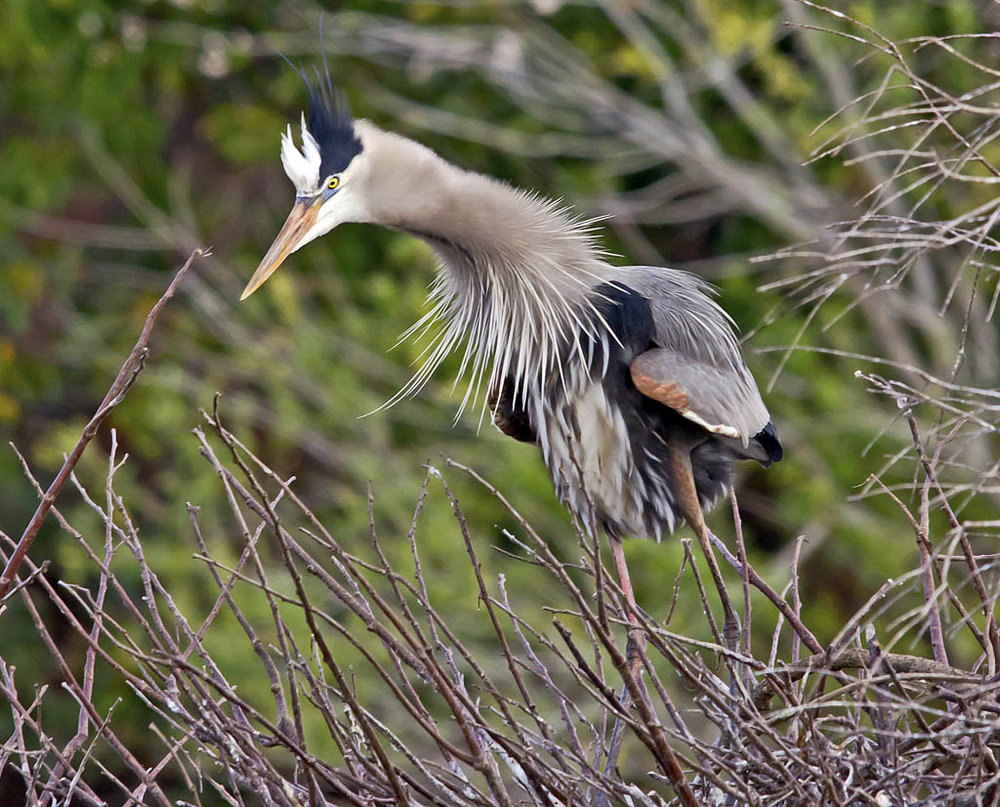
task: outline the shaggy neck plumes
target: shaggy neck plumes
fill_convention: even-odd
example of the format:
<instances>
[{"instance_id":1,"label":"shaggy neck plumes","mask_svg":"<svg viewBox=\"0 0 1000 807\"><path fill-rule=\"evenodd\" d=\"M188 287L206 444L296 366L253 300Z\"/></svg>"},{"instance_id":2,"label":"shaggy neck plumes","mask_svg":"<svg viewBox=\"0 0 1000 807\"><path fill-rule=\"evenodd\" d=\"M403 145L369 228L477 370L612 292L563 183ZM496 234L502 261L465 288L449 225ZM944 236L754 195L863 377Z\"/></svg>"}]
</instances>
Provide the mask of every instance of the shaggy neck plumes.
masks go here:
<instances>
[{"instance_id":1,"label":"shaggy neck plumes","mask_svg":"<svg viewBox=\"0 0 1000 807\"><path fill-rule=\"evenodd\" d=\"M423 147L359 121L364 148L370 152L367 200L380 200L370 208L370 221L419 236L435 248L442 266L430 292L431 310L404 334L426 341L421 367L392 401L417 391L446 356L464 342L465 348L459 376L469 382L461 408L476 404L485 379L491 386L508 377L522 401L554 380L559 382L570 344L582 360L602 324L589 292L608 279L613 270L602 260L587 222L578 221L559 205L480 175L458 169Z\"/></svg>"}]
</instances>

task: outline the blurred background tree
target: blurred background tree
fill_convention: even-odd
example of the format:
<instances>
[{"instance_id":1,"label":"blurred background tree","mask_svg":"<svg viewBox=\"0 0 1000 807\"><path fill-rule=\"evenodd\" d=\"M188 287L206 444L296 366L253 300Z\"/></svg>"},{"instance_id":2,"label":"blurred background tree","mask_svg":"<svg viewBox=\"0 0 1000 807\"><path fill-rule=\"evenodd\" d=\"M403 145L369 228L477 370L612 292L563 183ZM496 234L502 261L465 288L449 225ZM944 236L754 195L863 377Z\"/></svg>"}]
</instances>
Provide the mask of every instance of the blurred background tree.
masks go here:
<instances>
[{"instance_id":1,"label":"blurred background tree","mask_svg":"<svg viewBox=\"0 0 1000 807\"><path fill-rule=\"evenodd\" d=\"M7 3L0 35L0 233L0 428L44 482L94 409L176 263L196 246L214 246L160 322L149 367L111 422L131 460L117 481L138 518L151 564L178 569L171 588L182 605L203 602L205 584L190 573L191 540L186 501L203 507L209 530L239 553L240 536L210 515L222 492L190 433L218 391L223 420L283 477L296 476L299 494L348 542L367 542L369 482L382 535L405 534L429 459L452 455L503 486L504 492L567 557L578 548L535 449L505 439L471 413L453 424L458 402L447 367L418 397L371 415L407 378L419 349L393 343L422 312L435 259L414 239L352 225L297 253L260 294L239 305L238 294L281 223L293 193L278 160L279 131L305 106L304 87L279 54L306 66L326 57L355 114L430 145L450 161L563 200L605 221L604 245L625 263L663 264L693 270L720 285L722 302L747 334L748 356L787 448L786 460L768 473L747 468L737 490L754 561L782 579L796 535L807 536L803 597L810 624L828 639L884 579L909 566L916 550L890 502L865 496L870 473L906 483L914 466L896 463L910 439L891 402L872 396L854 372L893 369L898 379L920 385L929 375L983 389L996 386L995 271L929 243L907 262L888 252L859 268L828 259L809 281L804 273L851 240L837 224L857 217L856 200L875 193L883 220L926 212L928 220L944 220L989 201L989 183L916 201L928 187L913 182L887 144L850 130L883 99L895 72L856 40L810 30L815 25L855 30L833 14L790 0L562 3L361 3L326 8L304 1L252 4L223 0L122 3ZM890 38L992 32L996 6L953 0L915 4L860 0L845 10ZM995 64L995 39L913 50L911 65L958 96L983 84L983 73L961 53ZM629 543L639 601L653 603L681 564L679 544ZM38 501L13 451L0 452L0 528L16 538ZM45 681L46 658L27 619L15 609L4 616L0 654L36 680ZM478 542L506 548L515 525L482 490L455 480ZM422 516L424 564L447 568L456 550L447 506ZM48 523L32 555L53 560L53 579L84 568L85 560ZM933 163L937 132L911 134L912 119L886 118L884 134ZM106 428L77 471L82 483L103 485L108 446ZM503 567L518 597L545 605L529 565ZM475 606L467 575L456 575L453 588L436 593L442 610ZM967 478L996 454L995 430L967 449ZM104 528L72 492L59 505L77 525ZM988 522L996 498L970 498L964 518ZM777 261L756 259L802 242L813 245ZM720 511L709 522L724 537L732 520Z\"/></svg>"}]
</instances>

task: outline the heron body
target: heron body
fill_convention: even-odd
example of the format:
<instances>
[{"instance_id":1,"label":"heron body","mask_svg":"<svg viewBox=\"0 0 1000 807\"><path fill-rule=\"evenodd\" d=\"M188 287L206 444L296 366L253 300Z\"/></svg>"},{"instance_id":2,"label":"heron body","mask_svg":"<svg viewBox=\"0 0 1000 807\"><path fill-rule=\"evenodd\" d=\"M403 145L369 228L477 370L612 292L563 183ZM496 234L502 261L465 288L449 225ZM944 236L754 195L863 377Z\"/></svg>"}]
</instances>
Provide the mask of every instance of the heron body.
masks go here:
<instances>
[{"instance_id":1,"label":"heron body","mask_svg":"<svg viewBox=\"0 0 1000 807\"><path fill-rule=\"evenodd\" d=\"M452 165L424 146L351 117L335 101L327 78L310 86L310 120L302 123L302 146L295 146L290 127L282 138L282 162L297 191L291 215L244 292L246 298L295 250L344 222L372 223L414 235L428 243L441 259L428 313L406 333L426 341L423 364L397 397L418 391L447 354L462 350L461 372L470 383L462 407L481 405L480 390L485 389L488 412L503 433L539 446L560 499L590 528L601 527L612 537L662 537L690 515L670 452L680 452L689 464L700 509L715 503L730 484L735 459L753 459L766 466L782 457L782 449L756 385L743 360L730 318L716 303L710 286L691 274L665 268L611 265L595 243L592 227L556 203Z\"/></svg>"},{"instance_id":2,"label":"heron body","mask_svg":"<svg viewBox=\"0 0 1000 807\"><path fill-rule=\"evenodd\" d=\"M588 525L598 524L612 537L647 536L659 538L673 531L683 516L669 454L671 446L688 450L700 507L707 510L730 486L734 459L756 459L766 466L781 457L781 449L754 383L741 360L730 364L731 346L724 341L712 345L705 323L721 325L726 336L732 336L720 310L691 275L647 267L628 267L617 273L620 277L591 289L591 300L598 311L583 363L569 355L563 361L573 379L564 385L560 379L541 390L533 388L526 405L517 401L510 378L491 402L495 420L504 433L539 444L560 498ZM732 418L720 417L697 386L700 381L726 381L726 389L739 393L711 403L733 407ZM670 328L675 324L685 328L686 350Z\"/></svg>"}]
</instances>

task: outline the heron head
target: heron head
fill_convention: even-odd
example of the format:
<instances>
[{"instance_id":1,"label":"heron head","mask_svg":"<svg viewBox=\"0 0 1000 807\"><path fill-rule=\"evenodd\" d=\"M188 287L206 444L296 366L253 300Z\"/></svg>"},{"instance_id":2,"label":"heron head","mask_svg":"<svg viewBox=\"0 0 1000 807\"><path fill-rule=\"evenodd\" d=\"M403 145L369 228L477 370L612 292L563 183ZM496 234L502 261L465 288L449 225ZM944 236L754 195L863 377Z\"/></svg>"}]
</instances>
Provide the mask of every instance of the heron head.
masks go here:
<instances>
[{"instance_id":1,"label":"heron head","mask_svg":"<svg viewBox=\"0 0 1000 807\"><path fill-rule=\"evenodd\" d=\"M241 300L245 299L264 283L291 253L342 223L366 221L366 209L357 178L361 171L363 147L354 122L342 99L337 96L327 74L322 76L317 72L315 85L304 73L300 73L307 84L310 99L308 125L303 114L301 121L301 148L295 144L290 124L282 135L281 158L284 169L296 189L296 201L286 221L241 295Z\"/></svg>"}]
</instances>

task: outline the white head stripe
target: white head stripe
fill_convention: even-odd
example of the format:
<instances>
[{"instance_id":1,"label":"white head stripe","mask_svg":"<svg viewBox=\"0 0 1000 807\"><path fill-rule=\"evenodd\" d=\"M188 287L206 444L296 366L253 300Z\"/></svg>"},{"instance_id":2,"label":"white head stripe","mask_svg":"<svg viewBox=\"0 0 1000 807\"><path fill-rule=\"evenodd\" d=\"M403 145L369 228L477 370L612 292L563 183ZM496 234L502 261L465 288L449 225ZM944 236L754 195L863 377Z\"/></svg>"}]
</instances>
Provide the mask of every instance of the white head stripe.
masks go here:
<instances>
[{"instance_id":1,"label":"white head stripe","mask_svg":"<svg viewBox=\"0 0 1000 807\"><path fill-rule=\"evenodd\" d=\"M302 146L301 150L295 145L290 124L282 135L281 152L281 159L285 172L294 185L298 194L311 194L319 190L321 158L318 144L308 130L303 115L301 121Z\"/></svg>"}]
</instances>

